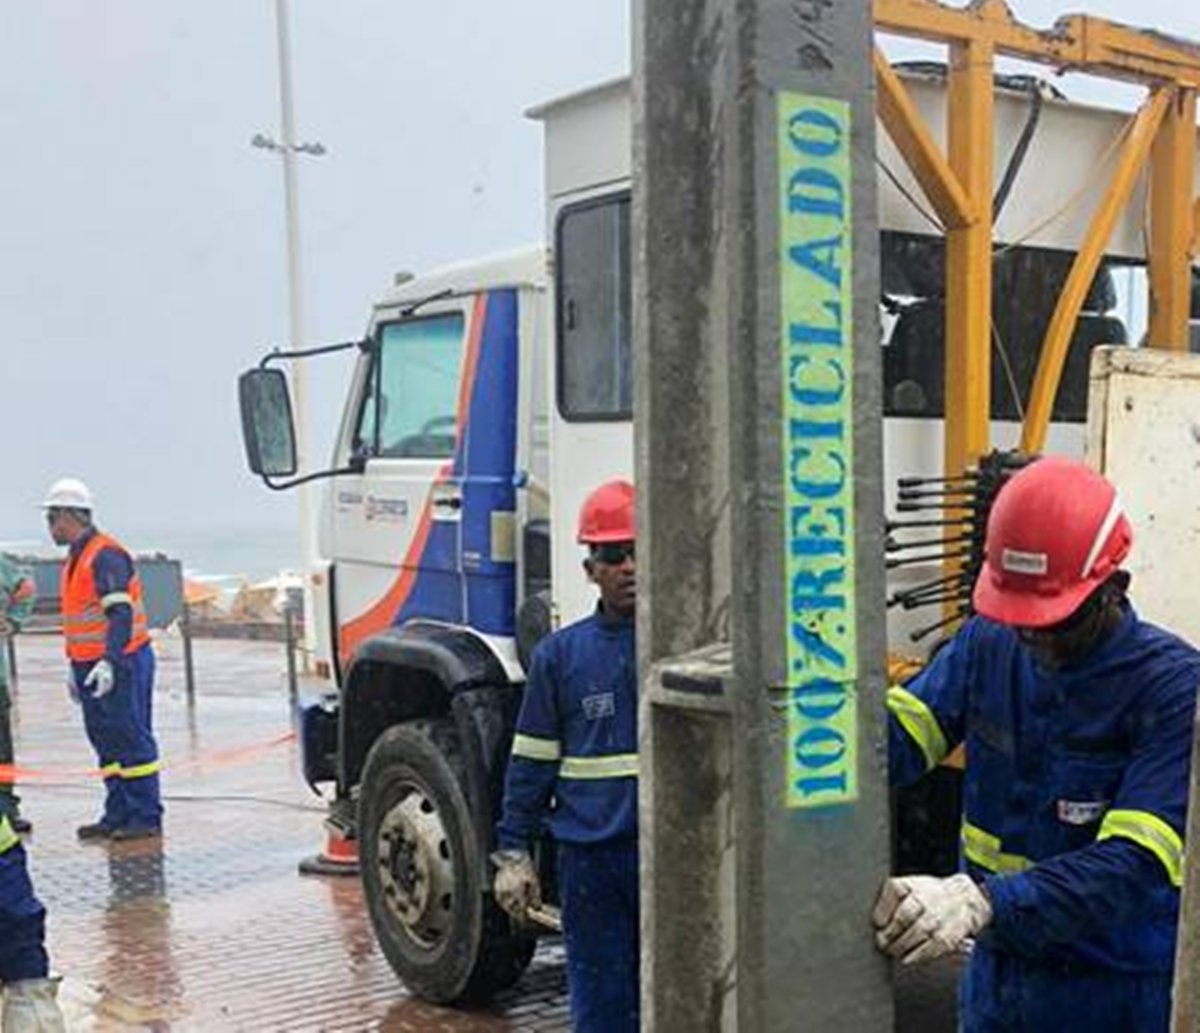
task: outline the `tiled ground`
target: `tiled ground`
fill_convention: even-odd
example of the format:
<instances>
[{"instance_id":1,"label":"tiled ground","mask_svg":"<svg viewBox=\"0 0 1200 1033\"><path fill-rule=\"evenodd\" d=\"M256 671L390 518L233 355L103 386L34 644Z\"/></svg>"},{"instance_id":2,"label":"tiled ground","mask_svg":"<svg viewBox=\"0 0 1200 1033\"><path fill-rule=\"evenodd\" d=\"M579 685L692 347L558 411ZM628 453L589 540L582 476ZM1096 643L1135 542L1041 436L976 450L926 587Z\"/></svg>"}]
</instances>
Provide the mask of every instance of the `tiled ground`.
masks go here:
<instances>
[{"instance_id":1,"label":"tiled ground","mask_svg":"<svg viewBox=\"0 0 1200 1033\"><path fill-rule=\"evenodd\" d=\"M18 641L18 762L50 774L24 784L24 810L37 826L28 846L36 888L48 907L53 966L66 976L62 995L74 1028L82 1030L351 1030L426 1031L553 1030L567 1027L561 947L545 944L521 984L488 1011L468 1013L430 1007L408 997L375 946L357 879L300 877L295 865L322 843L323 804L300 782L295 742L277 742L292 729L280 645L208 640L194 644L198 686L194 706L187 703L177 642L161 642L155 725L165 760L166 834L162 843L79 845L73 828L97 815L100 786L81 773L94 763L75 708L64 689L60 641L56 637L24 636Z\"/></svg>"},{"instance_id":2,"label":"tiled ground","mask_svg":"<svg viewBox=\"0 0 1200 1033\"><path fill-rule=\"evenodd\" d=\"M59 638L23 635L18 644L18 761L54 775L26 782L24 810L37 826L28 844L36 887L48 907L52 963L66 977L62 993L73 1030L328 1031L370 1030L475 1033L496 1030L567 1030L562 947L545 943L521 983L487 1011L470 1013L430 1007L409 997L376 948L357 879L300 877L296 865L323 843L323 805L301 782L295 743L279 741L291 731L282 646L266 643L202 640L194 644L198 686L194 706L187 702L177 641L161 641L155 724L165 761L166 835L162 843L79 845L73 828L97 815L100 786L82 773L94 763L76 709L66 695ZM954 1030L952 998L956 969L953 965L897 973L897 1030L938 1033Z\"/></svg>"}]
</instances>

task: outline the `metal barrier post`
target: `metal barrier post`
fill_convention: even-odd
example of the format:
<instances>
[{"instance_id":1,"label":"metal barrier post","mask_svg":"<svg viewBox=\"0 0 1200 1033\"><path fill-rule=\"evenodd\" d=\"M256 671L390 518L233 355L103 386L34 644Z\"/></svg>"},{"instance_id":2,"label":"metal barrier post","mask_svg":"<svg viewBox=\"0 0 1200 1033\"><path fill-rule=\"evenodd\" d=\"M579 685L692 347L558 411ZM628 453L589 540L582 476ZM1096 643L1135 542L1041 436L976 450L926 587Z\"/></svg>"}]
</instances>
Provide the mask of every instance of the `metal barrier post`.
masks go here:
<instances>
[{"instance_id":1,"label":"metal barrier post","mask_svg":"<svg viewBox=\"0 0 1200 1033\"><path fill-rule=\"evenodd\" d=\"M180 628L183 647L186 693L189 705L194 703L195 691L195 682L192 639L190 619L190 610L185 597L182 602L180 617Z\"/></svg>"},{"instance_id":2,"label":"metal barrier post","mask_svg":"<svg viewBox=\"0 0 1200 1033\"><path fill-rule=\"evenodd\" d=\"M293 703L297 700L298 693L296 660L295 655L297 640L296 631L295 608L289 591L284 608L285 634L285 647L286 651L289 698Z\"/></svg>"}]
</instances>

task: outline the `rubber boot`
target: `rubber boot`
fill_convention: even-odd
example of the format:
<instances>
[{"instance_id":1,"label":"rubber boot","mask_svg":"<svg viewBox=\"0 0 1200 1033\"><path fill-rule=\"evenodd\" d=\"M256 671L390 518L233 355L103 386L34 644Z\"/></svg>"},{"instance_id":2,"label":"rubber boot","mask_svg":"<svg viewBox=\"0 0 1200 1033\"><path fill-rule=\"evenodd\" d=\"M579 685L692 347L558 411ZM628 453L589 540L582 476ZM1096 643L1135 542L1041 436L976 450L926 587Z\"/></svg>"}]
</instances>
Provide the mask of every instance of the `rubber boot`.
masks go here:
<instances>
[{"instance_id":1,"label":"rubber boot","mask_svg":"<svg viewBox=\"0 0 1200 1033\"><path fill-rule=\"evenodd\" d=\"M0 1029L5 1033L66 1033L64 1018L57 1002L58 980L49 978L11 982L5 985L3 1010L0 1016Z\"/></svg>"}]
</instances>

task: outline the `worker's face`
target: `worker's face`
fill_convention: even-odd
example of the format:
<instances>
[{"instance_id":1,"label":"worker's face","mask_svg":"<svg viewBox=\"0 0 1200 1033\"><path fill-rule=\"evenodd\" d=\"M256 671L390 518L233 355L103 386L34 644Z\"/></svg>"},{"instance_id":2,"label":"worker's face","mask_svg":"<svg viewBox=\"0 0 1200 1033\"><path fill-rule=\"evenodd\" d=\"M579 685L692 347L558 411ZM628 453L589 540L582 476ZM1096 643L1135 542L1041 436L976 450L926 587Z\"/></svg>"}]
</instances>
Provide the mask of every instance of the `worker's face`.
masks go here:
<instances>
[{"instance_id":1,"label":"worker's face","mask_svg":"<svg viewBox=\"0 0 1200 1033\"><path fill-rule=\"evenodd\" d=\"M1082 662L1120 618L1120 602L1124 596L1123 585L1110 585L1106 584L1089 596L1073 614L1058 624L1045 628L1018 628L1018 636L1040 667L1051 670L1059 670L1072 667Z\"/></svg>"},{"instance_id":2,"label":"worker's face","mask_svg":"<svg viewBox=\"0 0 1200 1033\"><path fill-rule=\"evenodd\" d=\"M636 603L636 576L635 549L633 540L592 546L590 555L584 564L589 577L598 587L605 612L617 617L628 617L634 615Z\"/></svg>"},{"instance_id":3,"label":"worker's face","mask_svg":"<svg viewBox=\"0 0 1200 1033\"><path fill-rule=\"evenodd\" d=\"M76 539L82 531L83 526L71 510L58 507L52 507L46 510L46 518L49 532L56 545L68 545Z\"/></svg>"}]
</instances>

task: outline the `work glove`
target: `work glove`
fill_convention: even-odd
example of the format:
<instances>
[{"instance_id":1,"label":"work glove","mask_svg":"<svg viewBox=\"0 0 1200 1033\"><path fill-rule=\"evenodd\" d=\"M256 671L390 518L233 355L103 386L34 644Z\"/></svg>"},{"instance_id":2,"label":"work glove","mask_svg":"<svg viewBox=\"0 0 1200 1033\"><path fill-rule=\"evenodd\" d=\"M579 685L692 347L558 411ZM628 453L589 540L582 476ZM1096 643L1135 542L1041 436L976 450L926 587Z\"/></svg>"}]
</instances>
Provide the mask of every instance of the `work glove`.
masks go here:
<instances>
[{"instance_id":1,"label":"work glove","mask_svg":"<svg viewBox=\"0 0 1200 1033\"><path fill-rule=\"evenodd\" d=\"M107 695L113 688L115 684L115 674L111 662L106 659L99 659L93 666L84 680L84 687L89 687L93 689L94 698L98 699Z\"/></svg>"},{"instance_id":2,"label":"work glove","mask_svg":"<svg viewBox=\"0 0 1200 1033\"><path fill-rule=\"evenodd\" d=\"M66 1029L63 1016L56 999L58 979L45 978L9 982L4 987L4 1000L0 1026L4 1033L65 1033Z\"/></svg>"},{"instance_id":3,"label":"work glove","mask_svg":"<svg viewBox=\"0 0 1200 1033\"><path fill-rule=\"evenodd\" d=\"M967 874L957 874L947 878L927 876L896 877L885 880L872 916L877 929L876 942L879 949L908 965L967 949L968 942L992 920L991 904L981 889Z\"/></svg>"},{"instance_id":4,"label":"work glove","mask_svg":"<svg viewBox=\"0 0 1200 1033\"><path fill-rule=\"evenodd\" d=\"M498 905L513 918L521 923L527 921L527 913L530 908L540 908L542 903L540 882L530 854L522 850L501 850L490 856L497 869L493 888Z\"/></svg>"}]
</instances>

